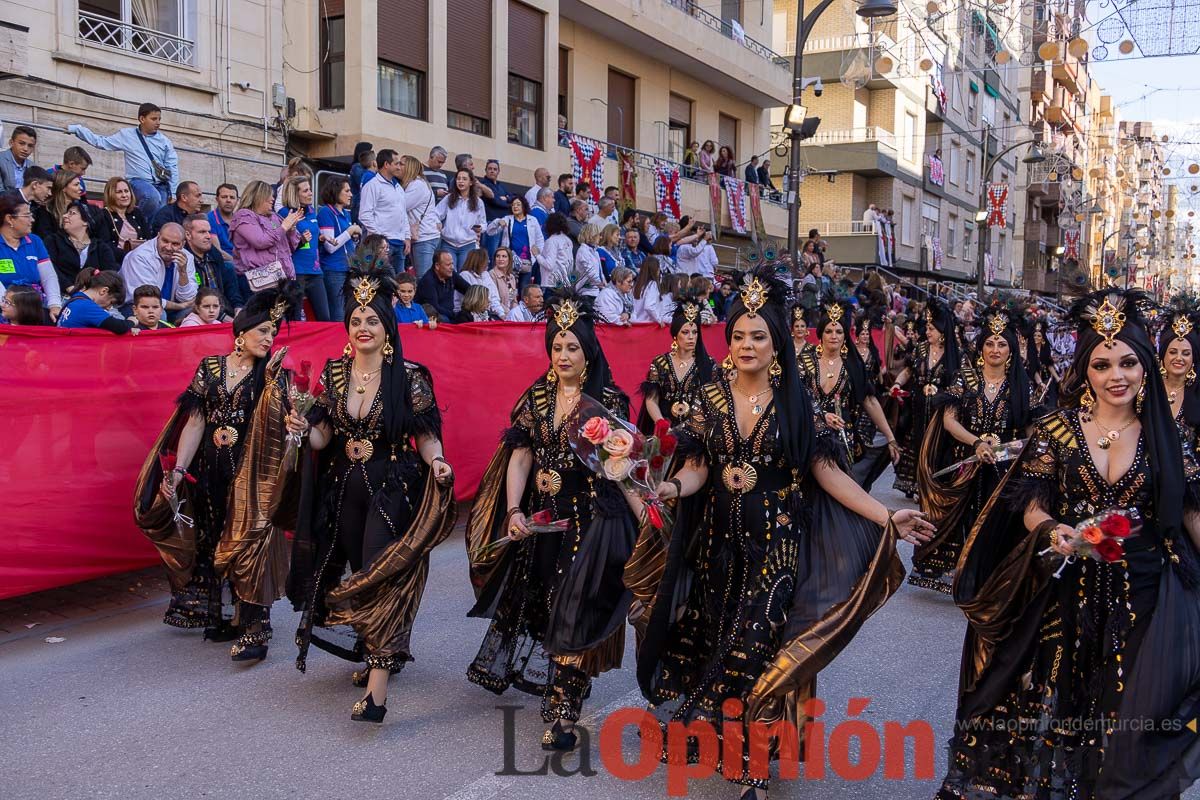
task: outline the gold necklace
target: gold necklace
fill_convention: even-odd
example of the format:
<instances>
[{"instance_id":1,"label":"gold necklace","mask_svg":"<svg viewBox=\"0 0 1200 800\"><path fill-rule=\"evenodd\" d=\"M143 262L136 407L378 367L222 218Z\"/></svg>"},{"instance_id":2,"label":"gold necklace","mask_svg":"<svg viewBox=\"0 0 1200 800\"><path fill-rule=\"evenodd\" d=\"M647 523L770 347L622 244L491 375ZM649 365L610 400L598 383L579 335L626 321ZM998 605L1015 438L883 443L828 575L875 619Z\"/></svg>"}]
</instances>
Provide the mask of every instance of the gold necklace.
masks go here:
<instances>
[{"instance_id":1,"label":"gold necklace","mask_svg":"<svg viewBox=\"0 0 1200 800\"><path fill-rule=\"evenodd\" d=\"M769 387L756 394L747 394L734 382L731 386L752 404L751 413L756 416L762 415L764 407L760 402L760 398L771 393L773 390Z\"/></svg>"},{"instance_id":2,"label":"gold necklace","mask_svg":"<svg viewBox=\"0 0 1200 800\"><path fill-rule=\"evenodd\" d=\"M563 385L560 390L563 400L562 404L563 408L562 412L559 416L560 422L565 421L577 405L582 394L582 387L578 388L574 393L569 393Z\"/></svg>"},{"instance_id":3,"label":"gold necklace","mask_svg":"<svg viewBox=\"0 0 1200 800\"><path fill-rule=\"evenodd\" d=\"M1137 419L1136 415L1123 425L1118 428L1110 429L1096 440L1096 446L1102 450L1108 450L1112 443L1119 440L1121 433L1132 425ZM1092 420L1102 432L1106 426L1094 414Z\"/></svg>"},{"instance_id":4,"label":"gold necklace","mask_svg":"<svg viewBox=\"0 0 1200 800\"><path fill-rule=\"evenodd\" d=\"M234 360L237 356L231 356L226 358L226 368L231 378L236 380L239 375L249 367L234 365Z\"/></svg>"},{"instance_id":5,"label":"gold necklace","mask_svg":"<svg viewBox=\"0 0 1200 800\"><path fill-rule=\"evenodd\" d=\"M985 373L984 377L986 390L988 392L996 392L1005 379L1004 375L998 380L994 382L988 380Z\"/></svg>"},{"instance_id":6,"label":"gold necklace","mask_svg":"<svg viewBox=\"0 0 1200 800\"><path fill-rule=\"evenodd\" d=\"M363 372L359 374L359 384L354 391L359 394L364 394L366 391L365 385L371 381L375 375L381 372L382 367L372 371Z\"/></svg>"}]
</instances>

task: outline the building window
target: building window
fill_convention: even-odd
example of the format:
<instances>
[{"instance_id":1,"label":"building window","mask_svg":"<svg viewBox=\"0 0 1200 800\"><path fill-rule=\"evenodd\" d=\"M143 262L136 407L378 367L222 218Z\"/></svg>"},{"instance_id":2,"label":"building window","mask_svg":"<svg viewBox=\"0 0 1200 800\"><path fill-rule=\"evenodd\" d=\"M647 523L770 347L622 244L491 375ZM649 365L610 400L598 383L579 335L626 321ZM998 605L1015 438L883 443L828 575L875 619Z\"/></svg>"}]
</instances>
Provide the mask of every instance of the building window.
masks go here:
<instances>
[{"instance_id":1,"label":"building window","mask_svg":"<svg viewBox=\"0 0 1200 800\"><path fill-rule=\"evenodd\" d=\"M957 256L957 234L959 223L959 216L955 213L951 212L948 216L947 233L946 242L944 243L945 255L948 258Z\"/></svg>"},{"instance_id":2,"label":"building window","mask_svg":"<svg viewBox=\"0 0 1200 800\"><path fill-rule=\"evenodd\" d=\"M345 107L345 17L330 17L321 19L320 32L320 53L323 58L320 70L320 109L340 109Z\"/></svg>"},{"instance_id":3,"label":"building window","mask_svg":"<svg viewBox=\"0 0 1200 800\"><path fill-rule=\"evenodd\" d=\"M917 121L916 115L906 111L905 116L904 141L904 146L907 159L911 162L915 162L917 135L916 133Z\"/></svg>"},{"instance_id":4,"label":"building window","mask_svg":"<svg viewBox=\"0 0 1200 800\"><path fill-rule=\"evenodd\" d=\"M508 80L508 141L534 148L541 148L542 90L541 84L510 73Z\"/></svg>"},{"instance_id":5,"label":"building window","mask_svg":"<svg viewBox=\"0 0 1200 800\"><path fill-rule=\"evenodd\" d=\"M978 93L976 87L975 89L973 83L971 89L967 94L968 107L967 108L967 118L969 123L973 125L978 122Z\"/></svg>"},{"instance_id":6,"label":"building window","mask_svg":"<svg viewBox=\"0 0 1200 800\"><path fill-rule=\"evenodd\" d=\"M424 96L424 74L408 68L380 61L378 65L378 106L380 110L420 119L424 118L423 100Z\"/></svg>"},{"instance_id":7,"label":"building window","mask_svg":"<svg viewBox=\"0 0 1200 800\"><path fill-rule=\"evenodd\" d=\"M669 112L668 147L667 158L674 161L682 162L685 152L691 141L691 119L692 101L679 95L671 93L669 99Z\"/></svg>"},{"instance_id":8,"label":"building window","mask_svg":"<svg viewBox=\"0 0 1200 800\"><path fill-rule=\"evenodd\" d=\"M178 64L195 65L195 5L187 0L80 0L78 15L78 35L82 41Z\"/></svg>"},{"instance_id":9,"label":"building window","mask_svg":"<svg viewBox=\"0 0 1200 800\"><path fill-rule=\"evenodd\" d=\"M957 142L951 144L950 153L950 160L948 174L949 182L955 186L959 186L960 174L960 163L961 147Z\"/></svg>"},{"instance_id":10,"label":"building window","mask_svg":"<svg viewBox=\"0 0 1200 800\"><path fill-rule=\"evenodd\" d=\"M901 204L901 241L902 245L910 247L914 245L917 223L915 212L915 202L913 198L904 195Z\"/></svg>"},{"instance_id":11,"label":"building window","mask_svg":"<svg viewBox=\"0 0 1200 800\"><path fill-rule=\"evenodd\" d=\"M975 156L973 152L968 152L966 156L966 169L964 187L964 191L971 192L975 179Z\"/></svg>"},{"instance_id":12,"label":"building window","mask_svg":"<svg viewBox=\"0 0 1200 800\"><path fill-rule=\"evenodd\" d=\"M563 129L570 129L570 109L568 85L569 49L559 47L559 71L558 80L559 84L558 101L558 126Z\"/></svg>"},{"instance_id":13,"label":"building window","mask_svg":"<svg viewBox=\"0 0 1200 800\"><path fill-rule=\"evenodd\" d=\"M490 136L490 124L489 120L453 110L448 110L447 124L449 128L461 130L483 136Z\"/></svg>"}]
</instances>

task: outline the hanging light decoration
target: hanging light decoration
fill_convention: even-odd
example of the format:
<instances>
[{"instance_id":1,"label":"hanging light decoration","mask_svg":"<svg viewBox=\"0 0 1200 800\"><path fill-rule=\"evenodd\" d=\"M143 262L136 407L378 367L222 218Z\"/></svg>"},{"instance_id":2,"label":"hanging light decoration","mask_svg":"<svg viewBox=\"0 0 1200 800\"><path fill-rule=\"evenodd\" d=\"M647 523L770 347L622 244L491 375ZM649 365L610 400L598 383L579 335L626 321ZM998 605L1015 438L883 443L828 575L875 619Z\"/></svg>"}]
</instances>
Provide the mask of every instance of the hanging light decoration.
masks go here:
<instances>
[{"instance_id":1,"label":"hanging light decoration","mask_svg":"<svg viewBox=\"0 0 1200 800\"><path fill-rule=\"evenodd\" d=\"M1167 176L1171 174L1171 171L1169 167L1164 166L1162 172L1163 176Z\"/></svg>"},{"instance_id":2,"label":"hanging light decoration","mask_svg":"<svg viewBox=\"0 0 1200 800\"><path fill-rule=\"evenodd\" d=\"M1128 55L1134 51L1134 44L1132 40L1123 40L1118 46L1118 49L1121 54Z\"/></svg>"},{"instance_id":3,"label":"hanging light decoration","mask_svg":"<svg viewBox=\"0 0 1200 800\"><path fill-rule=\"evenodd\" d=\"M1003 65L1008 63L1011 59L1011 54L1006 50L998 50L994 57L997 64Z\"/></svg>"},{"instance_id":4,"label":"hanging light decoration","mask_svg":"<svg viewBox=\"0 0 1200 800\"><path fill-rule=\"evenodd\" d=\"M1068 52L1073 56L1077 58L1082 58L1087 55L1089 48L1089 43L1081 37L1077 37L1068 43Z\"/></svg>"},{"instance_id":5,"label":"hanging light decoration","mask_svg":"<svg viewBox=\"0 0 1200 800\"><path fill-rule=\"evenodd\" d=\"M1038 54L1041 60L1045 61L1049 61L1053 60L1059 56L1060 52L1059 44L1057 42L1049 41L1042 44L1038 49Z\"/></svg>"},{"instance_id":6,"label":"hanging light decoration","mask_svg":"<svg viewBox=\"0 0 1200 800\"><path fill-rule=\"evenodd\" d=\"M921 70L925 72L932 70L934 64L932 59L927 56L920 60L918 65Z\"/></svg>"},{"instance_id":7,"label":"hanging light decoration","mask_svg":"<svg viewBox=\"0 0 1200 800\"><path fill-rule=\"evenodd\" d=\"M894 62L889 56L883 55L878 58L874 63L875 69L879 74L885 74L891 72L894 66Z\"/></svg>"},{"instance_id":8,"label":"hanging light decoration","mask_svg":"<svg viewBox=\"0 0 1200 800\"><path fill-rule=\"evenodd\" d=\"M929 15L937 15L940 11L940 7L939 3L934 0L930 0L926 4L926 10Z\"/></svg>"},{"instance_id":9,"label":"hanging light decoration","mask_svg":"<svg viewBox=\"0 0 1200 800\"><path fill-rule=\"evenodd\" d=\"M1080 167L1075 167L1072 171L1072 177L1076 180L1082 180L1083 176L1083 171Z\"/></svg>"},{"instance_id":10,"label":"hanging light decoration","mask_svg":"<svg viewBox=\"0 0 1200 800\"><path fill-rule=\"evenodd\" d=\"M1193 174L1194 175L1200 173L1200 164L1192 163L1187 168L1189 174Z\"/></svg>"}]
</instances>

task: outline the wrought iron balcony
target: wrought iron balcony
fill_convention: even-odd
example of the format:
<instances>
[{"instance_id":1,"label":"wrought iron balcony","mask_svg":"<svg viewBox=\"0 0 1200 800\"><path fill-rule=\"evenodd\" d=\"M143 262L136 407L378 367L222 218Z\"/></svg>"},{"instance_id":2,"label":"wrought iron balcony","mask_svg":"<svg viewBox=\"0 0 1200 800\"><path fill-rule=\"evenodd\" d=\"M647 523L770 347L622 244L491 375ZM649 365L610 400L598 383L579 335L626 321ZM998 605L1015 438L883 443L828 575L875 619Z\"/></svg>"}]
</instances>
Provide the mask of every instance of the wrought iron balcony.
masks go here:
<instances>
[{"instance_id":1,"label":"wrought iron balcony","mask_svg":"<svg viewBox=\"0 0 1200 800\"><path fill-rule=\"evenodd\" d=\"M80 40L84 42L177 64L193 65L195 55L195 43L190 40L102 15L81 11L78 15L78 33Z\"/></svg>"},{"instance_id":2,"label":"wrought iron balcony","mask_svg":"<svg viewBox=\"0 0 1200 800\"><path fill-rule=\"evenodd\" d=\"M791 66L787 58L777 53L770 48L743 33L736 34L732 21L721 19L703 8L694 0L666 0L667 3L692 17L713 30L743 45L746 49L784 69L790 70Z\"/></svg>"}]
</instances>

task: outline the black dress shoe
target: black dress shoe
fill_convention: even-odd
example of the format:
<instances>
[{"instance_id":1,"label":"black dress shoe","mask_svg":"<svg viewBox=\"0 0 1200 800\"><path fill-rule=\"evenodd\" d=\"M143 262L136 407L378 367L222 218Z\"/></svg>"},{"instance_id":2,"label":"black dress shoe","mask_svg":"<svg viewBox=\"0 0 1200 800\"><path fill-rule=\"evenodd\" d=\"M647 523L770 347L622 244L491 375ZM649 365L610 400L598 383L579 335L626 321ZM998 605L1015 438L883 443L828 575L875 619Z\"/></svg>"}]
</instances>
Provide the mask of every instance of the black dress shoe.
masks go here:
<instances>
[{"instance_id":1,"label":"black dress shoe","mask_svg":"<svg viewBox=\"0 0 1200 800\"><path fill-rule=\"evenodd\" d=\"M564 731L560 723L556 721L551 729L544 732L541 742L542 749L548 751L561 751L568 752L576 749L577 737L574 731Z\"/></svg>"},{"instance_id":2,"label":"black dress shoe","mask_svg":"<svg viewBox=\"0 0 1200 800\"><path fill-rule=\"evenodd\" d=\"M203 638L206 641L221 642L227 642L235 640L239 635L238 629L227 621L223 621L216 626L205 628Z\"/></svg>"},{"instance_id":3,"label":"black dress shoe","mask_svg":"<svg viewBox=\"0 0 1200 800\"><path fill-rule=\"evenodd\" d=\"M231 648L231 660L235 662L258 661L264 660L268 652L268 648L267 644L246 645L238 643Z\"/></svg>"},{"instance_id":4,"label":"black dress shoe","mask_svg":"<svg viewBox=\"0 0 1200 800\"><path fill-rule=\"evenodd\" d=\"M362 699L353 705L351 719L355 721L378 723L382 722L386 713L386 705L376 705L373 700L373 696L369 693Z\"/></svg>"}]
</instances>

